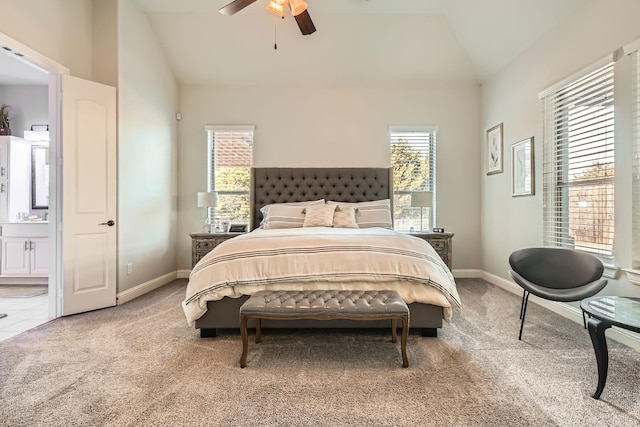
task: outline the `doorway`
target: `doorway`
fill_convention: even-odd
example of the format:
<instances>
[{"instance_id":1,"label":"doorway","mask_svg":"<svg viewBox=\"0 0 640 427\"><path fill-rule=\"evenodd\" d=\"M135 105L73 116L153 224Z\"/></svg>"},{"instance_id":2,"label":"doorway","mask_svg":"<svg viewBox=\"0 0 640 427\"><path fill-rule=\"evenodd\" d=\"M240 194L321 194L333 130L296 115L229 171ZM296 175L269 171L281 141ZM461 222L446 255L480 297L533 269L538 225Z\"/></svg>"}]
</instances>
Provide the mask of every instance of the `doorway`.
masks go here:
<instances>
[{"instance_id":1,"label":"doorway","mask_svg":"<svg viewBox=\"0 0 640 427\"><path fill-rule=\"evenodd\" d=\"M43 147L48 151L49 143L47 134L41 126L49 123L49 70L32 62L10 44L5 42L1 43L0 60L0 104L7 105L11 128L11 136L3 136L1 146L7 162L6 169L0 171L6 181L1 184L6 191L7 205L3 207L2 219L0 270L0 341L6 339L44 323L56 317L55 299L51 297L50 287L55 287L55 283L48 279L48 270L52 227L48 225L48 204L42 203L48 192L48 168L49 160L32 163L34 149L38 158L42 157ZM39 176L47 185L38 195L39 203L34 203L33 180L36 172L46 172L47 176Z\"/></svg>"},{"instance_id":2,"label":"doorway","mask_svg":"<svg viewBox=\"0 0 640 427\"><path fill-rule=\"evenodd\" d=\"M50 125L48 150L49 170L49 192L46 239L48 244L34 245L48 252L48 319L114 306L116 301L117 220L117 182L116 93L114 87L70 76L69 70L26 46L0 33L0 47L3 55L16 55L13 59L47 74L48 112L47 118Z\"/></svg>"}]
</instances>

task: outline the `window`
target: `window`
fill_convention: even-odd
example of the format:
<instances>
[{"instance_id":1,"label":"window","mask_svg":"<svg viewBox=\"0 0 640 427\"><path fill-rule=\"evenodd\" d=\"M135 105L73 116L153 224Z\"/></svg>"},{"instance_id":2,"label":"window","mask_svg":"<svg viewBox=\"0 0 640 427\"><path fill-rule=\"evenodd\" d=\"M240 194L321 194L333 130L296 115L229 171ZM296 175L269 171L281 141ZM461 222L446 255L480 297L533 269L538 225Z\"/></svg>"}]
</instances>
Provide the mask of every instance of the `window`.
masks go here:
<instances>
[{"instance_id":1,"label":"window","mask_svg":"<svg viewBox=\"0 0 640 427\"><path fill-rule=\"evenodd\" d=\"M431 230L435 224L436 158L436 139L437 127L417 126L419 127L390 127L389 131L391 151L391 166L393 170L393 183L394 189L393 198L394 220L394 228L399 231L424 230ZM432 205L423 207L412 206L412 197L415 203L419 199L428 202L421 205ZM423 192L429 192L432 194L418 194Z\"/></svg>"},{"instance_id":2,"label":"window","mask_svg":"<svg viewBox=\"0 0 640 427\"><path fill-rule=\"evenodd\" d=\"M609 59L576 78L557 86L543 94L544 106L543 225L544 245L572 248L591 253L604 259L614 259L614 176L615 172L614 157L614 63Z\"/></svg>"},{"instance_id":3,"label":"window","mask_svg":"<svg viewBox=\"0 0 640 427\"><path fill-rule=\"evenodd\" d=\"M254 126L206 126L208 145L208 161L207 190L218 192L216 207L209 209L209 217L218 227L220 221L226 221L230 223L249 223L249 215L250 169L253 164L253 142Z\"/></svg>"}]
</instances>

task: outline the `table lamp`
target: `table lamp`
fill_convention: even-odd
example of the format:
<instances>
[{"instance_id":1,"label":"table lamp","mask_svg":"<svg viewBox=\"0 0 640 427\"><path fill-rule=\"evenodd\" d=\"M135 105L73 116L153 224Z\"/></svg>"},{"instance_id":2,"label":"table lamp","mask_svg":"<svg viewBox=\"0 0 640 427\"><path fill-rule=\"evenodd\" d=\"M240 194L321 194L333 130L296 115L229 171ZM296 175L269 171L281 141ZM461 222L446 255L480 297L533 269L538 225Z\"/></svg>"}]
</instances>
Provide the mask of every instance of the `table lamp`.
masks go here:
<instances>
[{"instance_id":1,"label":"table lamp","mask_svg":"<svg viewBox=\"0 0 640 427\"><path fill-rule=\"evenodd\" d=\"M197 206L207 208L207 212L205 220L202 226L202 232L209 233L213 232L213 225L210 219L208 209L212 207L215 208L217 200L217 192L197 192Z\"/></svg>"},{"instance_id":2,"label":"table lamp","mask_svg":"<svg viewBox=\"0 0 640 427\"><path fill-rule=\"evenodd\" d=\"M411 207L420 207L420 231L423 231L423 207L433 207L433 193L426 191L419 191L417 192L412 192L411 197Z\"/></svg>"}]
</instances>

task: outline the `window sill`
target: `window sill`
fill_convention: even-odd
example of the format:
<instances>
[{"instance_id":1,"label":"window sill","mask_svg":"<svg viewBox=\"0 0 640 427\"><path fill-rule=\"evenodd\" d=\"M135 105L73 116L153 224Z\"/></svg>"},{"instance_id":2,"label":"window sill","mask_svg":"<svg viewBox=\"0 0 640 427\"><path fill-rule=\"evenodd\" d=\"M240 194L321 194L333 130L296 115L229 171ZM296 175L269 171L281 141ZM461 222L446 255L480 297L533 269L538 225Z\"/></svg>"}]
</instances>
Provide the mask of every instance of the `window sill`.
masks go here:
<instances>
[{"instance_id":1,"label":"window sill","mask_svg":"<svg viewBox=\"0 0 640 427\"><path fill-rule=\"evenodd\" d=\"M614 265L611 265L603 264L604 268L603 276L610 279L615 279L617 278L619 274L620 268Z\"/></svg>"},{"instance_id":2,"label":"window sill","mask_svg":"<svg viewBox=\"0 0 640 427\"><path fill-rule=\"evenodd\" d=\"M626 276L630 283L640 286L640 270L632 269L623 269L623 270L626 274Z\"/></svg>"}]
</instances>

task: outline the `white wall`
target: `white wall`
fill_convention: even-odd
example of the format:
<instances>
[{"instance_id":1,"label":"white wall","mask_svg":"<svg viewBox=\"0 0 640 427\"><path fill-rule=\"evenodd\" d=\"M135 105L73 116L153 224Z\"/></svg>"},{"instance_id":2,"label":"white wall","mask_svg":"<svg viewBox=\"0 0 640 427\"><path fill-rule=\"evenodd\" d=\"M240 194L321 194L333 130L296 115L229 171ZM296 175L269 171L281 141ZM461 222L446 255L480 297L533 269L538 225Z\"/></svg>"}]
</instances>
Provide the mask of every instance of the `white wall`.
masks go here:
<instances>
[{"instance_id":1,"label":"white wall","mask_svg":"<svg viewBox=\"0 0 640 427\"><path fill-rule=\"evenodd\" d=\"M29 130L32 125L37 124L49 124L48 109L48 86L18 85L0 85L0 104L6 104L10 106L10 126L13 136L24 137L24 130Z\"/></svg>"},{"instance_id":2,"label":"white wall","mask_svg":"<svg viewBox=\"0 0 640 427\"><path fill-rule=\"evenodd\" d=\"M118 2L118 56L119 66L118 85L118 217L119 221L118 238L118 292L176 271L177 171L177 129L175 117L178 93L176 82L150 27L146 16L133 2L122 0ZM133 274L127 275L127 263L133 263Z\"/></svg>"},{"instance_id":3,"label":"white wall","mask_svg":"<svg viewBox=\"0 0 640 427\"><path fill-rule=\"evenodd\" d=\"M484 147L481 185L482 199L481 246L483 271L507 279L508 259L511 252L522 247L542 246L542 105L537 95L540 91L576 72L640 36L639 16L640 4L637 0L591 0L579 11L566 19L537 42L512 64L489 81L482 89L482 130L481 137L484 141L486 130L499 123L504 122L504 173L487 176L484 172ZM616 211L616 261L628 268L630 245L626 236L629 230L619 220L630 222L630 205L625 197L630 188L629 162L625 162L623 152L630 152L629 142L621 137L617 122ZM535 196L511 198L511 144L531 136L535 137ZM618 294L638 293L640 289L623 279L619 281L612 280L604 292Z\"/></svg>"},{"instance_id":4,"label":"white wall","mask_svg":"<svg viewBox=\"0 0 640 427\"><path fill-rule=\"evenodd\" d=\"M367 86L324 86L180 87L180 110L183 117L179 124L179 184L178 269L191 269L191 244L189 233L198 232L206 212L196 206L196 192L206 190L206 134L203 127L208 124L256 124L254 165L258 166L303 167L385 167L389 165L388 125L439 125L437 145L438 225L455 234L453 241L453 269L479 268L480 262L479 248L480 207L479 162L481 148L478 142L479 116L479 87L472 82L397 82Z\"/></svg>"},{"instance_id":5,"label":"white wall","mask_svg":"<svg viewBox=\"0 0 640 427\"><path fill-rule=\"evenodd\" d=\"M88 79L92 78L92 0L0 0L0 31L14 39L46 56L50 59L68 68L73 76Z\"/></svg>"}]
</instances>

